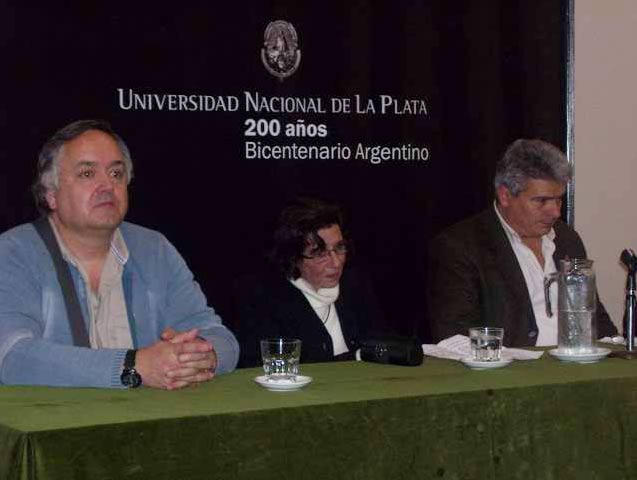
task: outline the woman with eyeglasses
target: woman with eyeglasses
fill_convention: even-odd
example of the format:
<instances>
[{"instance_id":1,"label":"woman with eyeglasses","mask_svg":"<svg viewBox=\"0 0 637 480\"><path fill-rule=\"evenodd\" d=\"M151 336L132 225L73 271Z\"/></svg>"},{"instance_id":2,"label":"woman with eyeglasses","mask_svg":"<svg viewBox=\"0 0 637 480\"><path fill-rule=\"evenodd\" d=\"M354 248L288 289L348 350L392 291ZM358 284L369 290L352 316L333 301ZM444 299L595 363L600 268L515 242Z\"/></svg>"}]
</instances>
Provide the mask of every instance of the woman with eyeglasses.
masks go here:
<instances>
[{"instance_id":1,"label":"woman with eyeglasses","mask_svg":"<svg viewBox=\"0 0 637 480\"><path fill-rule=\"evenodd\" d=\"M237 331L241 349L240 366L247 367L261 365L259 340L270 337L298 338L302 340L301 363L354 359L359 340L369 335L371 329L379 328L384 322L368 277L358 270L346 267L351 250L340 207L318 199L298 198L281 211L273 237L273 247L270 253L271 271L244 278L237 282L235 300L239 326Z\"/></svg>"}]
</instances>

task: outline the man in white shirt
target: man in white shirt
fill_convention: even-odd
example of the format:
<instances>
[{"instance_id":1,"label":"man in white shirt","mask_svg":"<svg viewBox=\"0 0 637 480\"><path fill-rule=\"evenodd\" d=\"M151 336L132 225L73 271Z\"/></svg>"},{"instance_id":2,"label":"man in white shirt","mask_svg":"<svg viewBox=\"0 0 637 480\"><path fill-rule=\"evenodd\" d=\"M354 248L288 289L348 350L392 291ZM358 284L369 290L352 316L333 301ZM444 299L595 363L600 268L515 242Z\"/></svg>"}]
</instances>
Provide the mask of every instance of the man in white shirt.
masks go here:
<instances>
[{"instance_id":1,"label":"man in white shirt","mask_svg":"<svg viewBox=\"0 0 637 480\"><path fill-rule=\"evenodd\" d=\"M555 271L559 261L567 256L571 258L586 258L586 251L578 234L560 219L562 199L571 176L571 170L564 154L554 146L540 140L519 139L509 146L497 168L494 182L496 197L494 205L481 213L450 227L434 239L430 246L428 288L428 308L434 336L437 341L457 333L466 334L468 328L474 326L496 326L505 328L505 344L510 346L557 345L557 315L547 316L543 280L546 275ZM596 321L598 336L615 335L616 330L602 304L598 301ZM551 303L556 306L556 294L553 287Z\"/></svg>"}]
</instances>

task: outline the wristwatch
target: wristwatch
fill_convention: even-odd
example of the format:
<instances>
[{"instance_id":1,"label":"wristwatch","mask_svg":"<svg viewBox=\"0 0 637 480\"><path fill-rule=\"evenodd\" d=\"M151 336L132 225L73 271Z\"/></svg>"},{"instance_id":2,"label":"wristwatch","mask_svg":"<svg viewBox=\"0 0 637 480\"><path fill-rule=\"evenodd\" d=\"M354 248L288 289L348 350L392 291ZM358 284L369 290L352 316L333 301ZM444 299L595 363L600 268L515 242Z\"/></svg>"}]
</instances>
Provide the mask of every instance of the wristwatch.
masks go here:
<instances>
[{"instance_id":1,"label":"wristwatch","mask_svg":"<svg viewBox=\"0 0 637 480\"><path fill-rule=\"evenodd\" d=\"M123 386L130 388L136 388L142 385L142 378L138 371L135 368L135 363L137 350L132 349L127 351L125 356L123 370L120 377L121 382Z\"/></svg>"}]
</instances>

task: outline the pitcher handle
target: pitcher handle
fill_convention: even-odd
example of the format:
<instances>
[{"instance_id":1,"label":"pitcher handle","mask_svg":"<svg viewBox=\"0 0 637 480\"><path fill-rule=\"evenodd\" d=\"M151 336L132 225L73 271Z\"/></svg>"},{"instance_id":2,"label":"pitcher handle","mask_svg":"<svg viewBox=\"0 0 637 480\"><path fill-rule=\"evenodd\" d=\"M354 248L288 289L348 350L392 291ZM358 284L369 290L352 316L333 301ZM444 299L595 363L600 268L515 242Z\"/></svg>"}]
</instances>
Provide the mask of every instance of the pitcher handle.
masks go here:
<instances>
[{"instance_id":1,"label":"pitcher handle","mask_svg":"<svg viewBox=\"0 0 637 480\"><path fill-rule=\"evenodd\" d=\"M558 279L559 273L555 272L545 276L544 281L544 289L545 303L546 313L549 318L553 316L552 308L551 304L550 295L550 287L552 283Z\"/></svg>"}]
</instances>

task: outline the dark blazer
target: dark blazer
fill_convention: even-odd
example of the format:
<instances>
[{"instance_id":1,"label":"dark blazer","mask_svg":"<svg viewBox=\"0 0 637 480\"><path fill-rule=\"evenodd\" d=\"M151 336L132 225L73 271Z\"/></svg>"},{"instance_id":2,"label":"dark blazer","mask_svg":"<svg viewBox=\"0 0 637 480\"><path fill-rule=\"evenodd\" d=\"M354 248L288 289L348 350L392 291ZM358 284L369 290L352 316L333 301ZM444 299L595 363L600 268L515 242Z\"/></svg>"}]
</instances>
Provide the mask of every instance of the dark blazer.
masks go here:
<instances>
[{"instance_id":1,"label":"dark blazer","mask_svg":"<svg viewBox=\"0 0 637 480\"><path fill-rule=\"evenodd\" d=\"M238 324L236 334L241 347L239 367L251 367L261 365L260 347L259 340L269 337L281 337L298 338L302 340L301 363L335 361L331 337L323 324L303 294L281 275L276 272L268 272L244 277L236 282L234 290L234 301ZM340 282L339 297L335 303L346 345L353 354L358 347L359 341L381 327L384 322L368 276L359 271L346 267Z\"/></svg>"},{"instance_id":2,"label":"dark blazer","mask_svg":"<svg viewBox=\"0 0 637 480\"><path fill-rule=\"evenodd\" d=\"M432 241L429 252L428 299L429 316L435 341L439 341L458 333L467 335L467 328L474 326L497 326L505 328L505 344L509 346L531 346L536 344L538 330L524 276L504 230L492 207L483 212L448 228ZM561 220L554 225L556 250L553 257L557 266L566 255L572 258L586 258L586 251L578 234ZM602 304L598 299L597 312L597 332L599 337L616 334L616 329Z\"/></svg>"}]
</instances>

